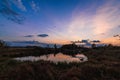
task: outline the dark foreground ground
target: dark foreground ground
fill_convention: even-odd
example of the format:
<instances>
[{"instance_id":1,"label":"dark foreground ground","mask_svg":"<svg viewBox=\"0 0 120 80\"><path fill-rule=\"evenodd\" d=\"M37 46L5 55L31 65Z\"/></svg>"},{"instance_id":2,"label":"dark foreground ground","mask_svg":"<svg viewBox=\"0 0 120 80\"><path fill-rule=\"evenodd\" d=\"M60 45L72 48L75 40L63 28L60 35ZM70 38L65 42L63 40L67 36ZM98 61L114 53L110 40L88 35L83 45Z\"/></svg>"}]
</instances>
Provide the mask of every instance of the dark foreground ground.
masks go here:
<instances>
[{"instance_id":1,"label":"dark foreground ground","mask_svg":"<svg viewBox=\"0 0 120 80\"><path fill-rule=\"evenodd\" d=\"M39 49L35 50L32 48L11 48L1 48L0 51L0 80L120 80L120 47L107 47L105 48L89 49L85 51L81 52L84 54L87 56L88 56L89 61L82 63L69 63L71 64L64 63L60 63L56 64L45 61L29 62L28 61L24 62L20 62L12 60L12 57L28 55L30 55L33 53L42 53ZM45 53L47 53L46 51ZM44 54L44 51L43 52ZM28 54L29 53L31 54Z\"/></svg>"}]
</instances>

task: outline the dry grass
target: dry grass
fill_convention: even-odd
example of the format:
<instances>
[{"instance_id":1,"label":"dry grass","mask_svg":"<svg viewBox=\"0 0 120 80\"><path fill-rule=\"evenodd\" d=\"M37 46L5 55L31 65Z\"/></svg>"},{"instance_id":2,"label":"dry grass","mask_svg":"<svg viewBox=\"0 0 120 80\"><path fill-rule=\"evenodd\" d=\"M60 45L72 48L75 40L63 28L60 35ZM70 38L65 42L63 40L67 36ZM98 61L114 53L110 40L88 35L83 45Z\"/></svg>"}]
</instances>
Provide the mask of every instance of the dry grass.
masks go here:
<instances>
[{"instance_id":1,"label":"dry grass","mask_svg":"<svg viewBox=\"0 0 120 80\"><path fill-rule=\"evenodd\" d=\"M83 53L88 56L89 60L88 62L80 63L69 63L71 64L62 63L56 64L44 61L31 62L25 61L27 62L20 62L12 60L11 59L10 57L2 56L0 58L0 80L119 80L120 78L120 47L114 48L115 47L111 48L107 48L103 49L104 48L96 49L92 49L89 51ZM14 49L13 50L14 52Z\"/></svg>"}]
</instances>

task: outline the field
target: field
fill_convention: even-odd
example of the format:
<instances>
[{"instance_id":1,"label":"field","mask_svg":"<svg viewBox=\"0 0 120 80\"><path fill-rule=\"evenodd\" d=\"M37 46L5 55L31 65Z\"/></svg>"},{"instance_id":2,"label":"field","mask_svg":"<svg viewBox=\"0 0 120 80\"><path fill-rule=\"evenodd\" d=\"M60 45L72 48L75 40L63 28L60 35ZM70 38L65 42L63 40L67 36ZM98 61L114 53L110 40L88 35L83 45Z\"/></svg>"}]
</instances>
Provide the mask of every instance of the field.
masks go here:
<instances>
[{"instance_id":1,"label":"field","mask_svg":"<svg viewBox=\"0 0 120 80\"><path fill-rule=\"evenodd\" d=\"M34 48L0 48L0 80L120 80L120 47L116 47L110 46L112 47L108 47L89 49L81 52L87 56L89 61L81 63L75 63L75 62L67 64L68 63L61 63L55 64L48 61L41 61L31 62L29 61L21 62L13 60L12 59L13 57L22 56L32 55L34 54L32 53L37 53L33 55L37 55L38 55L49 52L50 50Z\"/></svg>"}]
</instances>

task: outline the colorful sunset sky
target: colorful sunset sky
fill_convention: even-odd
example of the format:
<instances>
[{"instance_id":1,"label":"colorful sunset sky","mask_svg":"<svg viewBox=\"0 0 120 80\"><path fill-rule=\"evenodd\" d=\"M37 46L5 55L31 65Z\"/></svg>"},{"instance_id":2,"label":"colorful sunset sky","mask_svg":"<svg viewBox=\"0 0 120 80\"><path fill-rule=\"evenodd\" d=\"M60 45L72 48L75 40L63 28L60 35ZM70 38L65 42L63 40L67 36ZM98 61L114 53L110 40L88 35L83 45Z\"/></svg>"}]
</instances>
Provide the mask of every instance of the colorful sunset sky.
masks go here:
<instances>
[{"instance_id":1,"label":"colorful sunset sky","mask_svg":"<svg viewBox=\"0 0 120 80\"><path fill-rule=\"evenodd\" d=\"M0 39L8 41L29 41L33 40L41 42L52 43L64 44L65 43L70 43L70 41L80 40L85 39L95 40L99 40L105 43L110 43L120 45L120 41L117 37L113 37L113 35L119 35L120 33L120 0L0 0Z\"/></svg>"}]
</instances>

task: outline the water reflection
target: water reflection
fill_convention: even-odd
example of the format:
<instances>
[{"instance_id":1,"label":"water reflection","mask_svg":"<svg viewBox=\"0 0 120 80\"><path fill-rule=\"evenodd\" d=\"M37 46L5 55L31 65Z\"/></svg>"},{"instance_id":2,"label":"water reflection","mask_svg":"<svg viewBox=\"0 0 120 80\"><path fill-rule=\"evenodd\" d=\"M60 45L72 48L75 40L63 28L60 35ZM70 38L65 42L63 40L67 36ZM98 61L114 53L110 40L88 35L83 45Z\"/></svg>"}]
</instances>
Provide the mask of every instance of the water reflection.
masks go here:
<instances>
[{"instance_id":1,"label":"water reflection","mask_svg":"<svg viewBox=\"0 0 120 80\"><path fill-rule=\"evenodd\" d=\"M81 54L78 54L73 57L73 56L62 54L64 53L57 53L59 54L55 54L43 55L38 57L34 56L20 57L14 58L15 60L22 61L40 61L38 60L50 61L55 63L62 62L68 62L66 63L75 62L84 62L88 60L88 59L85 55Z\"/></svg>"}]
</instances>

